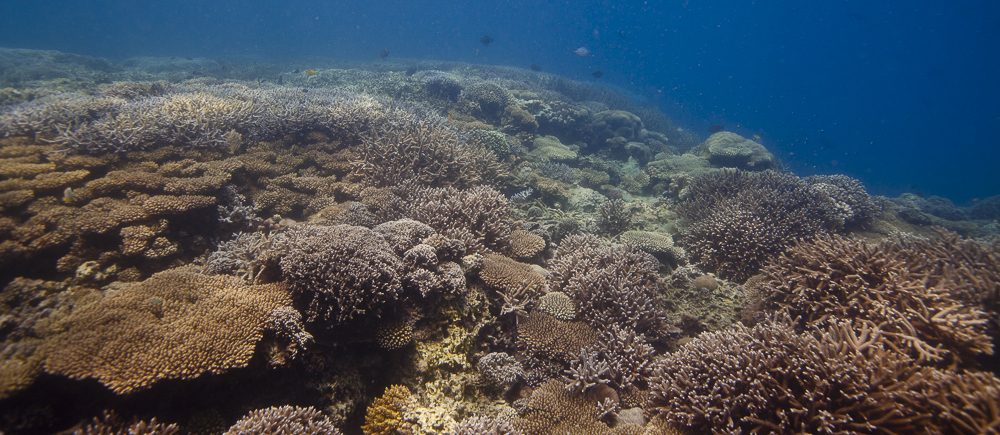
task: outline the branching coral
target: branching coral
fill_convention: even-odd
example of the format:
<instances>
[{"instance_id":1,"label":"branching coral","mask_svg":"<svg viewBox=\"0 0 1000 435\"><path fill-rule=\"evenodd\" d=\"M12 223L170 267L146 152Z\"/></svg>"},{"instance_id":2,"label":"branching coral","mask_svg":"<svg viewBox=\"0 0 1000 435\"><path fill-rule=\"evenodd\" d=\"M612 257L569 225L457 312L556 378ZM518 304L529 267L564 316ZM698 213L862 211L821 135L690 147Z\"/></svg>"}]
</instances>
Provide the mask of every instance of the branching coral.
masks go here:
<instances>
[{"instance_id":1,"label":"branching coral","mask_svg":"<svg viewBox=\"0 0 1000 435\"><path fill-rule=\"evenodd\" d=\"M468 253L506 252L509 245L509 240L514 229L507 198L493 188L482 186L461 190L452 187L442 188L415 187L411 185L397 190L405 205L404 215L428 225L444 236L464 242Z\"/></svg>"},{"instance_id":2,"label":"branching coral","mask_svg":"<svg viewBox=\"0 0 1000 435\"><path fill-rule=\"evenodd\" d=\"M381 235L367 228L344 225L329 227L296 227L272 237L266 256L279 262L283 278L290 286L293 291L309 301L309 321L320 319L340 323L365 314L378 315L391 302L395 301L402 291L402 278L405 272L402 260Z\"/></svg>"},{"instance_id":3,"label":"branching coral","mask_svg":"<svg viewBox=\"0 0 1000 435\"><path fill-rule=\"evenodd\" d=\"M990 318L984 308L996 305L1000 268L996 254L972 242L962 242L953 235L937 241L911 238L891 239L874 246L836 236L821 237L812 243L794 246L788 254L775 259L765 270L770 277L768 302L804 319L810 325L821 323L830 316L848 319L863 319L878 324L887 338L886 342L922 361L938 361L944 358L958 362L967 361L978 353L992 353L992 343L986 332Z\"/></svg>"},{"instance_id":4,"label":"branching coral","mask_svg":"<svg viewBox=\"0 0 1000 435\"><path fill-rule=\"evenodd\" d=\"M566 293L578 302L580 316L596 328L605 329L614 324L627 325L637 331L657 336L665 325L664 315L658 307L659 293L657 286L659 263L653 256L625 245L604 246L595 236L570 236L563 240L549 264L549 290Z\"/></svg>"},{"instance_id":5,"label":"branching coral","mask_svg":"<svg viewBox=\"0 0 1000 435\"><path fill-rule=\"evenodd\" d=\"M340 435L341 433L332 423L329 419L317 410L311 407L295 407L294 406L271 407L252 411L234 424L224 435L275 435L279 434L288 435Z\"/></svg>"},{"instance_id":6,"label":"branching coral","mask_svg":"<svg viewBox=\"0 0 1000 435\"><path fill-rule=\"evenodd\" d=\"M355 163L354 176L364 179L365 184L376 187L394 186L409 181L423 186L440 187L454 186L461 188L492 183L499 177L500 169L495 154L478 142L470 142L457 130L440 117L430 114L419 114L393 109L393 121L379 126L362 138L359 160Z\"/></svg>"},{"instance_id":7,"label":"branching coral","mask_svg":"<svg viewBox=\"0 0 1000 435\"><path fill-rule=\"evenodd\" d=\"M773 172L755 173L739 171L721 171L697 178L689 187L690 195L678 210L679 214L692 222L687 231L685 241L690 256L707 268L713 269L723 277L743 281L759 271L769 259L783 252L794 240L811 238L834 226L835 209L830 206L827 195L809 189L808 185L794 175Z\"/></svg>"},{"instance_id":8,"label":"branching coral","mask_svg":"<svg viewBox=\"0 0 1000 435\"><path fill-rule=\"evenodd\" d=\"M955 373L920 366L905 355L891 351L883 333L870 322L827 321L816 335L796 333L787 317L779 317L750 328L739 325L728 331L704 334L659 362L652 381L651 407L672 421L719 433L761 432L784 433L970 433L952 420L975 415L972 427L988 425L982 417L997 414L981 397L963 403L950 402L944 397L955 392ZM1000 396L1000 391L982 390L986 396Z\"/></svg>"}]
</instances>

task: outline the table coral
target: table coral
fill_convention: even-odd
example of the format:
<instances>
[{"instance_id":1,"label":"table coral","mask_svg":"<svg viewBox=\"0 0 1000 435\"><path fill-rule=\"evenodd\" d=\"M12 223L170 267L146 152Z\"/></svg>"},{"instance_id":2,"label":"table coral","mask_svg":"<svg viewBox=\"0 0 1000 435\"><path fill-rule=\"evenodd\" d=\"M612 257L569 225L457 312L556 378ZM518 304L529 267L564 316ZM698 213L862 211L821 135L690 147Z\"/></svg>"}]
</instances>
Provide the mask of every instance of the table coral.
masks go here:
<instances>
[{"instance_id":1,"label":"table coral","mask_svg":"<svg viewBox=\"0 0 1000 435\"><path fill-rule=\"evenodd\" d=\"M95 378L114 392L124 394L145 388L162 379L190 379L205 373L218 373L247 364L271 314L277 308L292 304L289 295L283 287L277 284L250 286L235 277L212 277L199 274L189 269L180 268L161 272L140 283L126 285L116 291L110 291L100 300L78 308L60 323L65 332L52 339L45 362L45 371L76 379Z\"/></svg>"}]
</instances>

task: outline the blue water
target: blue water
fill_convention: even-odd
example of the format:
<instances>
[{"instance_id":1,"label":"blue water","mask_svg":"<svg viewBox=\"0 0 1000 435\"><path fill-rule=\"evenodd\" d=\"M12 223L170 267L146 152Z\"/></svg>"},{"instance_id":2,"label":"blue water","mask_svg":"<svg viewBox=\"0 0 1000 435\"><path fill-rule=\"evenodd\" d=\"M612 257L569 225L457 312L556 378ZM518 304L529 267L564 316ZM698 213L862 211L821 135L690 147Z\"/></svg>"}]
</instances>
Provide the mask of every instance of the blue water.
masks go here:
<instances>
[{"instance_id":1,"label":"blue water","mask_svg":"<svg viewBox=\"0 0 1000 435\"><path fill-rule=\"evenodd\" d=\"M275 59L314 55L350 60L378 60L378 52L388 47L392 58L419 58L526 67L534 63L551 73L618 86L642 100L654 101L681 125L707 137L707 127L716 123L746 136L756 134L798 174L845 173L864 181L870 192L894 196L906 191L949 197L959 205L1000 192L1000 1L820 2L774 1L667 2L553 1L363 1L359 2L251 1L5 1L0 4L0 46L57 50L118 60L133 56L252 56ZM571 52L582 45L592 52L584 58ZM495 40L488 48L478 41L484 34ZM599 80L590 75L597 69L605 74Z\"/></svg>"}]
</instances>

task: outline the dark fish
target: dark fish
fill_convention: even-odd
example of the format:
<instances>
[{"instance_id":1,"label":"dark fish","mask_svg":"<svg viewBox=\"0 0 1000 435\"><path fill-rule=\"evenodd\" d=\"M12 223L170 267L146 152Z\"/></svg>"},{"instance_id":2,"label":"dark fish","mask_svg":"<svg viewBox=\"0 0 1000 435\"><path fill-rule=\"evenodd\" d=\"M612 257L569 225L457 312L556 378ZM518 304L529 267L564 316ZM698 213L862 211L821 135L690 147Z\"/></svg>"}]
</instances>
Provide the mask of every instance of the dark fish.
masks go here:
<instances>
[{"instance_id":1,"label":"dark fish","mask_svg":"<svg viewBox=\"0 0 1000 435\"><path fill-rule=\"evenodd\" d=\"M480 38L480 42L486 46L488 47L493 41L494 40L490 37L485 35Z\"/></svg>"},{"instance_id":2,"label":"dark fish","mask_svg":"<svg viewBox=\"0 0 1000 435\"><path fill-rule=\"evenodd\" d=\"M294 73L296 74L300 72L300 69L297 68L293 70L293 74Z\"/></svg>"},{"instance_id":3,"label":"dark fish","mask_svg":"<svg viewBox=\"0 0 1000 435\"><path fill-rule=\"evenodd\" d=\"M308 93L309 91L308 89L304 88L302 90L303 93Z\"/></svg>"},{"instance_id":4,"label":"dark fish","mask_svg":"<svg viewBox=\"0 0 1000 435\"><path fill-rule=\"evenodd\" d=\"M283 84L283 80L282 75L279 74L277 83L278 85L282 85Z\"/></svg>"},{"instance_id":5,"label":"dark fish","mask_svg":"<svg viewBox=\"0 0 1000 435\"><path fill-rule=\"evenodd\" d=\"M389 55L390 51L386 48L379 53L381 59L386 59Z\"/></svg>"},{"instance_id":6,"label":"dark fish","mask_svg":"<svg viewBox=\"0 0 1000 435\"><path fill-rule=\"evenodd\" d=\"M597 78L601 78L603 75L603 73L599 70L598 70L591 74Z\"/></svg>"},{"instance_id":7,"label":"dark fish","mask_svg":"<svg viewBox=\"0 0 1000 435\"><path fill-rule=\"evenodd\" d=\"M626 34L625 31L621 30L623 31L619 31L619 35L621 39L625 39L626 38Z\"/></svg>"},{"instance_id":8,"label":"dark fish","mask_svg":"<svg viewBox=\"0 0 1000 435\"><path fill-rule=\"evenodd\" d=\"M539 65L535 64L531 64L530 68L535 71L541 71L541 67Z\"/></svg>"},{"instance_id":9,"label":"dark fish","mask_svg":"<svg viewBox=\"0 0 1000 435\"><path fill-rule=\"evenodd\" d=\"M708 129L710 132L715 133L719 132L725 129L724 128L724 127L720 125L711 125Z\"/></svg>"},{"instance_id":10,"label":"dark fish","mask_svg":"<svg viewBox=\"0 0 1000 435\"><path fill-rule=\"evenodd\" d=\"M191 61L194 59L191 57L187 57L184 59Z\"/></svg>"}]
</instances>

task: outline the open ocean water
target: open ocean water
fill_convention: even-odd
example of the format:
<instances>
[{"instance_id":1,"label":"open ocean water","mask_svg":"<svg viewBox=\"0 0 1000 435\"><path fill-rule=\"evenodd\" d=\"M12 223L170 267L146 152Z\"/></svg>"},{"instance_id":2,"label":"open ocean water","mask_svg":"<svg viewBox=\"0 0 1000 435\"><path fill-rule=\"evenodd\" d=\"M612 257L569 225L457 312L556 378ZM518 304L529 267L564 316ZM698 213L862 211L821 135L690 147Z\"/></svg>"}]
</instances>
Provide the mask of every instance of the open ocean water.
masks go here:
<instances>
[{"instance_id":1,"label":"open ocean water","mask_svg":"<svg viewBox=\"0 0 1000 435\"><path fill-rule=\"evenodd\" d=\"M743 433L1000 433L1000 364L994 354L1000 320L1000 2L726 1L385 1L341 2L4 0L0 10L0 434L97 433L596 434Z\"/></svg>"}]
</instances>

